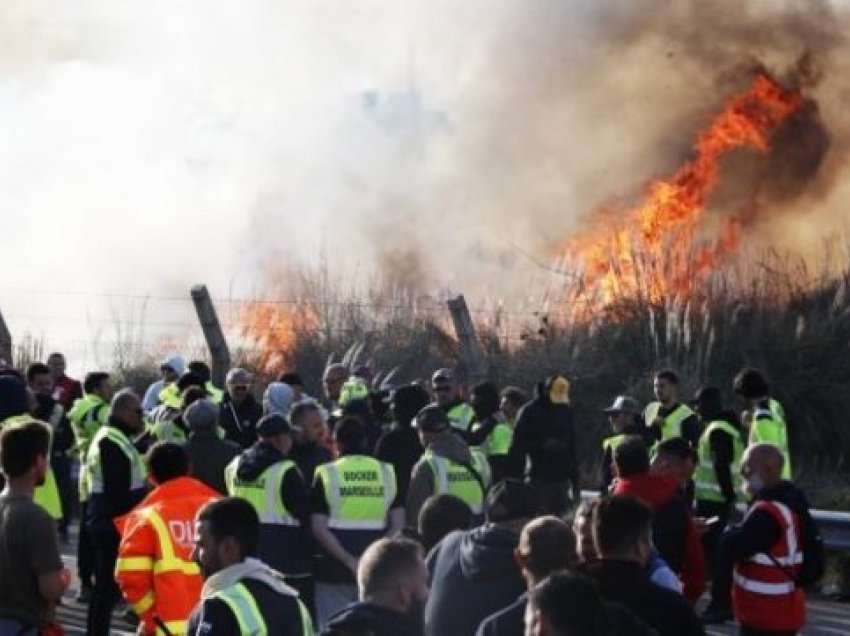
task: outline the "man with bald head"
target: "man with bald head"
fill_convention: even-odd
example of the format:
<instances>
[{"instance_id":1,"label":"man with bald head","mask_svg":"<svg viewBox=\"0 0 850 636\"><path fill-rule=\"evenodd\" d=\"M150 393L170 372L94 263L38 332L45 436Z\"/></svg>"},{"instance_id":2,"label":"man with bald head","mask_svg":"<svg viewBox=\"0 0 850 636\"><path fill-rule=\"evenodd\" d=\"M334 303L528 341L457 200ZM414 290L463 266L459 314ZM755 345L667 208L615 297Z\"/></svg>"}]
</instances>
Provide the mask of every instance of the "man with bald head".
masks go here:
<instances>
[{"instance_id":1,"label":"man with bald head","mask_svg":"<svg viewBox=\"0 0 850 636\"><path fill-rule=\"evenodd\" d=\"M784 460L782 452L774 445L761 443L749 447L743 457L741 468L745 492L752 500L742 524L726 531L721 540L721 553L728 564L734 564L732 596L734 614L741 625L741 634L795 634L805 625L805 594L799 579L803 558L803 546L818 534L809 512L809 506L803 493L790 482L782 479Z\"/></svg>"}]
</instances>

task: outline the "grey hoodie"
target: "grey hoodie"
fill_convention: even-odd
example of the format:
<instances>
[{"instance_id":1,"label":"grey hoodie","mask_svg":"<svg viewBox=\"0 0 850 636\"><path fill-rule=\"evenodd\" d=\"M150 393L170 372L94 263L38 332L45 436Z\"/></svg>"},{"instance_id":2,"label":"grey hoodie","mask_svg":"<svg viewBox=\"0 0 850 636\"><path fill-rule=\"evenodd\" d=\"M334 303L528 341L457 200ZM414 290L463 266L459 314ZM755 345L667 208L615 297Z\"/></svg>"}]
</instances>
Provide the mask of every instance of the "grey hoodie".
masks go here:
<instances>
[{"instance_id":1,"label":"grey hoodie","mask_svg":"<svg viewBox=\"0 0 850 636\"><path fill-rule=\"evenodd\" d=\"M416 525L419 513L426 500L435 493L435 477L424 455L414 466L406 501L406 518L407 524ZM469 447L461 437L452 431L446 431L435 438L426 450L434 454L458 463L469 465L473 463Z\"/></svg>"}]
</instances>

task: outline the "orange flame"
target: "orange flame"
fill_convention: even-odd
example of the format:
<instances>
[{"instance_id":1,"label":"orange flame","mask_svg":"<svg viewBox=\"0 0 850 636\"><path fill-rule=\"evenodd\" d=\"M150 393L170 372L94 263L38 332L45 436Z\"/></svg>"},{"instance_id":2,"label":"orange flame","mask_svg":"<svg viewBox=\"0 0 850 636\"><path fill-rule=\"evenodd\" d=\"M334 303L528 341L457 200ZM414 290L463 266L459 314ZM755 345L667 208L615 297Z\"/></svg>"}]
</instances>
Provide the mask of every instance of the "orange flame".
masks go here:
<instances>
[{"instance_id":1,"label":"orange flame","mask_svg":"<svg viewBox=\"0 0 850 636\"><path fill-rule=\"evenodd\" d=\"M645 198L639 205L624 212L606 206L596 212L594 229L571 240L567 247L567 255L583 263L586 281L605 306L617 299L640 299L657 302L670 295L690 295L698 281L704 278L723 256L735 251L740 243L741 222L732 216L724 219L722 228L709 244L696 242L696 235L708 197L716 185L721 158L739 148L751 148L766 154L770 147L770 136L783 121L803 107L804 99L798 90L787 90L767 74L760 73L748 91L733 96L706 129L699 134L695 147L695 156L668 178L652 181L648 186Z\"/></svg>"},{"instance_id":2,"label":"orange flame","mask_svg":"<svg viewBox=\"0 0 850 636\"><path fill-rule=\"evenodd\" d=\"M250 301L241 308L239 322L243 335L255 344L259 352L258 365L267 372L279 371L293 364L293 356L300 338L318 328L319 320L314 311L299 304L287 303L277 303L266 301Z\"/></svg>"}]
</instances>

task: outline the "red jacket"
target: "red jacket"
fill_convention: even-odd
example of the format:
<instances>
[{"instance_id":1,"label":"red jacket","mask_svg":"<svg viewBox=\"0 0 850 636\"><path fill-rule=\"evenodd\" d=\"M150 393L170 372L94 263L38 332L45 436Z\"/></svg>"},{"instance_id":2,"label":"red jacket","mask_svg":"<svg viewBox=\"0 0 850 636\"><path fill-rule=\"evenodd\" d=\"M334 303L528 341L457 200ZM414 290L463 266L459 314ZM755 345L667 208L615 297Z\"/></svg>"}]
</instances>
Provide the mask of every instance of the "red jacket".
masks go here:
<instances>
[{"instance_id":1,"label":"red jacket","mask_svg":"<svg viewBox=\"0 0 850 636\"><path fill-rule=\"evenodd\" d=\"M646 473L618 479L612 494L619 495L628 494L638 497L653 509L653 540L662 557L678 575L683 585L683 595L692 604L696 603L704 591L705 583L705 560L699 533L685 498L680 492L678 480L670 476Z\"/></svg>"},{"instance_id":2,"label":"red jacket","mask_svg":"<svg viewBox=\"0 0 850 636\"><path fill-rule=\"evenodd\" d=\"M62 375L54 384L52 395L53 399L60 403L63 408L66 412L70 411L75 400L83 397L82 386L80 382L66 375Z\"/></svg>"}]
</instances>

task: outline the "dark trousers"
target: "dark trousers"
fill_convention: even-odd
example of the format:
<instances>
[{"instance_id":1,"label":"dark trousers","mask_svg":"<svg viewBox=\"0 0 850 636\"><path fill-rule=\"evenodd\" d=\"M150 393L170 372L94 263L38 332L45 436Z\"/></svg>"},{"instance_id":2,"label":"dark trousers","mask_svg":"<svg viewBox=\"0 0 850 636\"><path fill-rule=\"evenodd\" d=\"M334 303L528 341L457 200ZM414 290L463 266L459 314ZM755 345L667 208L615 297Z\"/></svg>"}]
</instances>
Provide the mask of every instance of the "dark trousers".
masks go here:
<instances>
[{"instance_id":1,"label":"dark trousers","mask_svg":"<svg viewBox=\"0 0 850 636\"><path fill-rule=\"evenodd\" d=\"M562 517L569 511L573 503L568 494L570 485L568 481L553 482L534 479L529 479L528 482L534 492L537 503L540 507L543 514L547 514Z\"/></svg>"},{"instance_id":2,"label":"dark trousers","mask_svg":"<svg viewBox=\"0 0 850 636\"><path fill-rule=\"evenodd\" d=\"M315 600L315 582L312 575L300 576L296 577L284 576L285 582L297 591L300 599L307 608L314 622L316 621Z\"/></svg>"},{"instance_id":3,"label":"dark trousers","mask_svg":"<svg viewBox=\"0 0 850 636\"><path fill-rule=\"evenodd\" d=\"M731 592L733 576L732 564L725 561L721 556L719 546L721 536L728 520L729 509L725 504L698 500L696 510L697 516L706 518L719 517L719 522L711 525L702 536L703 547L712 577L710 586L711 600L713 604L731 605Z\"/></svg>"},{"instance_id":4,"label":"dark trousers","mask_svg":"<svg viewBox=\"0 0 850 636\"><path fill-rule=\"evenodd\" d=\"M791 630L787 631L783 630L779 631L769 630L762 630L748 627L741 625L739 634L742 636L795 636L798 632Z\"/></svg>"},{"instance_id":5,"label":"dark trousers","mask_svg":"<svg viewBox=\"0 0 850 636\"><path fill-rule=\"evenodd\" d=\"M94 560L93 547L91 541L87 524L85 523L87 506L85 502L80 502L80 524L78 537L77 562L78 576L81 586L92 587L94 569Z\"/></svg>"},{"instance_id":6,"label":"dark trousers","mask_svg":"<svg viewBox=\"0 0 850 636\"><path fill-rule=\"evenodd\" d=\"M74 491L75 489L71 479L71 459L65 455L56 455L51 458L51 468L53 471L62 507L63 515L59 525L59 529L61 534L65 535L66 533L75 509Z\"/></svg>"},{"instance_id":7,"label":"dark trousers","mask_svg":"<svg viewBox=\"0 0 850 636\"><path fill-rule=\"evenodd\" d=\"M108 636L110 631L110 624L114 607L120 596L120 592L114 577L114 572L117 559L120 538L116 530L95 529L89 532L94 554L94 573L95 583L91 600L89 605L87 619L87 636Z\"/></svg>"}]
</instances>

